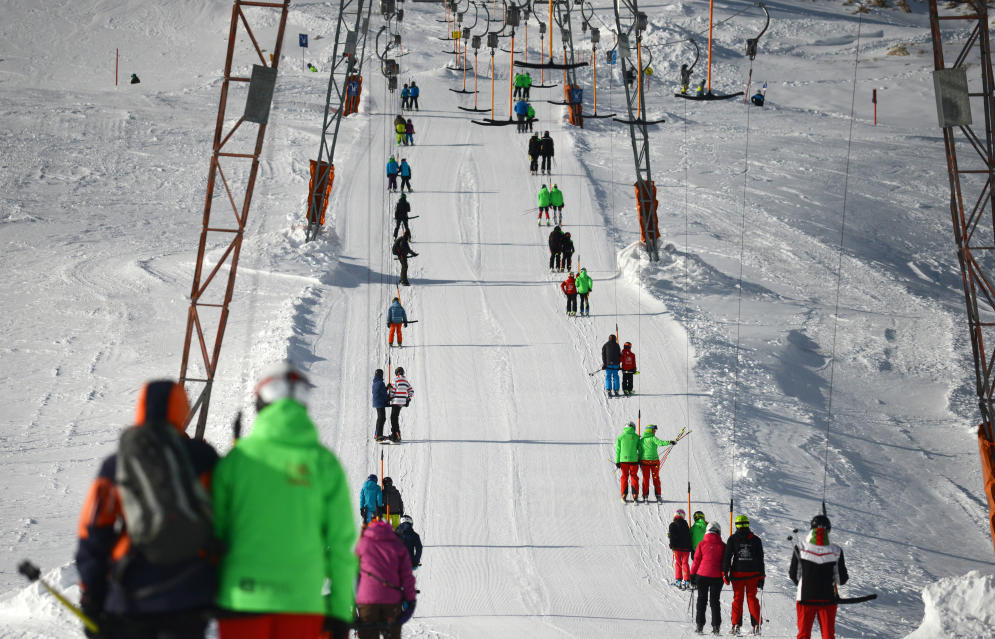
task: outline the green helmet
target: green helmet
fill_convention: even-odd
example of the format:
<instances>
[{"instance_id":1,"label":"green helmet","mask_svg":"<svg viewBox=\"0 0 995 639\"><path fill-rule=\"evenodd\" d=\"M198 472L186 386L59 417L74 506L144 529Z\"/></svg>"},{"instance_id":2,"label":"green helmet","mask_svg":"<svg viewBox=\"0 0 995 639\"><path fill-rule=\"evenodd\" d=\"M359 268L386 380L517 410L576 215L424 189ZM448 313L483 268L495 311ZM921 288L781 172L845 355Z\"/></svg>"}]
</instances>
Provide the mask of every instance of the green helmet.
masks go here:
<instances>
[{"instance_id":1,"label":"green helmet","mask_svg":"<svg viewBox=\"0 0 995 639\"><path fill-rule=\"evenodd\" d=\"M748 517L744 515L740 515L735 518L734 522L736 528L748 528L750 524Z\"/></svg>"}]
</instances>

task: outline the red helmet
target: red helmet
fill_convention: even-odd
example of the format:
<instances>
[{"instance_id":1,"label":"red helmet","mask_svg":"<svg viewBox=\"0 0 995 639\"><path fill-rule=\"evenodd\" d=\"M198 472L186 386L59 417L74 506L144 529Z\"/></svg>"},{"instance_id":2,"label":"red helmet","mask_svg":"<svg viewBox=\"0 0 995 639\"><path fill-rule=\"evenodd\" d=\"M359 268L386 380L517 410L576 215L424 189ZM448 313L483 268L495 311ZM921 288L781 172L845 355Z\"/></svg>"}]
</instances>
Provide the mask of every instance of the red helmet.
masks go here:
<instances>
[{"instance_id":1,"label":"red helmet","mask_svg":"<svg viewBox=\"0 0 995 639\"><path fill-rule=\"evenodd\" d=\"M632 347L631 342L628 342L628 341L624 343L623 348L628 349Z\"/></svg>"}]
</instances>

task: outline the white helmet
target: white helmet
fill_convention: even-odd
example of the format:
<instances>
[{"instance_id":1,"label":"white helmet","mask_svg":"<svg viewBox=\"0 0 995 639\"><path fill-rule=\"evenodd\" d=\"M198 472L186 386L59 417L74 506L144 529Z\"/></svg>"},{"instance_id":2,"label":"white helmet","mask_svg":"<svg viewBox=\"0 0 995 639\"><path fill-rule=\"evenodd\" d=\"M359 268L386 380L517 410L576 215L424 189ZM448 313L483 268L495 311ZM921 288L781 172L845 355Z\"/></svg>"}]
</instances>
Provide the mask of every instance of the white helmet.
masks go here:
<instances>
[{"instance_id":1,"label":"white helmet","mask_svg":"<svg viewBox=\"0 0 995 639\"><path fill-rule=\"evenodd\" d=\"M406 523L413 526L413 520L411 516L407 515L403 515L400 519L400 523Z\"/></svg>"},{"instance_id":2,"label":"white helmet","mask_svg":"<svg viewBox=\"0 0 995 639\"><path fill-rule=\"evenodd\" d=\"M712 532L721 536L721 525L716 521L710 522L707 528L707 532Z\"/></svg>"},{"instance_id":3,"label":"white helmet","mask_svg":"<svg viewBox=\"0 0 995 639\"><path fill-rule=\"evenodd\" d=\"M280 399L286 398L293 399L306 406L310 391L313 387L305 375L298 370L290 361L285 360L269 368L261 378L255 389L257 411Z\"/></svg>"}]
</instances>

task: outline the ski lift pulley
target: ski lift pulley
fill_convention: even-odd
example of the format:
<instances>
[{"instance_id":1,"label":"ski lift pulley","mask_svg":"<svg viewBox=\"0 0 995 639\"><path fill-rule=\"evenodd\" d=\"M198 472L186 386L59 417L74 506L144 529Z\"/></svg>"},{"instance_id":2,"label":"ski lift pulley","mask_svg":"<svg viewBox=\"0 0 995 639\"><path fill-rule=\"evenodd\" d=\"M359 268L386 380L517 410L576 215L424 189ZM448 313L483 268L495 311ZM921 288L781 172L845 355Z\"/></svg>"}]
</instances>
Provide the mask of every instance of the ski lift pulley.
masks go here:
<instances>
[{"instance_id":1,"label":"ski lift pulley","mask_svg":"<svg viewBox=\"0 0 995 639\"><path fill-rule=\"evenodd\" d=\"M481 35L472 35L471 40L471 46L476 52L481 46Z\"/></svg>"},{"instance_id":2,"label":"ski lift pulley","mask_svg":"<svg viewBox=\"0 0 995 639\"><path fill-rule=\"evenodd\" d=\"M506 25L511 27L515 27L519 26L520 20L519 8L515 5L510 5L507 9L505 20Z\"/></svg>"},{"instance_id":3,"label":"ski lift pulley","mask_svg":"<svg viewBox=\"0 0 995 639\"><path fill-rule=\"evenodd\" d=\"M471 31L470 27L463 27L462 32L462 39L465 40L469 40L471 37Z\"/></svg>"},{"instance_id":4,"label":"ski lift pulley","mask_svg":"<svg viewBox=\"0 0 995 639\"><path fill-rule=\"evenodd\" d=\"M498 47L498 34L495 32L489 32L487 35L487 46L493 50Z\"/></svg>"},{"instance_id":5,"label":"ski lift pulley","mask_svg":"<svg viewBox=\"0 0 995 639\"><path fill-rule=\"evenodd\" d=\"M598 28L591 27L591 43L597 45L600 41L600 32Z\"/></svg>"},{"instance_id":6,"label":"ski lift pulley","mask_svg":"<svg viewBox=\"0 0 995 639\"><path fill-rule=\"evenodd\" d=\"M642 12L638 12L636 15L635 24L635 28L637 32L641 32L646 30L648 26L648 17L646 13Z\"/></svg>"},{"instance_id":7,"label":"ski lift pulley","mask_svg":"<svg viewBox=\"0 0 995 639\"><path fill-rule=\"evenodd\" d=\"M395 0L381 0L380 5L380 10L382 15L386 16L390 16L394 14L396 9Z\"/></svg>"}]
</instances>

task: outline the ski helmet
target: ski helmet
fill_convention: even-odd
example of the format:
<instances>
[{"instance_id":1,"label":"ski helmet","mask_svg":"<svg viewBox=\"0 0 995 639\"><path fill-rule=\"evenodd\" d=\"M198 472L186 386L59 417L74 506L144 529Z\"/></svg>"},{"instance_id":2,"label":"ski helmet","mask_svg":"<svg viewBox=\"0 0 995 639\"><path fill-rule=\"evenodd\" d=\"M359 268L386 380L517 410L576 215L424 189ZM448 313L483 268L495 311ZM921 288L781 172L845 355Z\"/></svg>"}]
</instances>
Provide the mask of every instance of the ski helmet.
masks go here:
<instances>
[{"instance_id":1,"label":"ski helmet","mask_svg":"<svg viewBox=\"0 0 995 639\"><path fill-rule=\"evenodd\" d=\"M721 535L721 525L716 521L714 521L709 524L707 528L707 532L711 532L716 534Z\"/></svg>"},{"instance_id":2,"label":"ski helmet","mask_svg":"<svg viewBox=\"0 0 995 639\"><path fill-rule=\"evenodd\" d=\"M558 225L556 225L553 230L553 232L562 232L560 226Z\"/></svg>"},{"instance_id":3,"label":"ski helmet","mask_svg":"<svg viewBox=\"0 0 995 639\"><path fill-rule=\"evenodd\" d=\"M411 516L407 515L403 515L400 519L400 523L404 524L405 523L406 523L413 526L413 520Z\"/></svg>"},{"instance_id":4,"label":"ski helmet","mask_svg":"<svg viewBox=\"0 0 995 639\"><path fill-rule=\"evenodd\" d=\"M571 236L570 232L565 232L564 235L567 239L568 238Z\"/></svg>"},{"instance_id":5,"label":"ski helmet","mask_svg":"<svg viewBox=\"0 0 995 639\"><path fill-rule=\"evenodd\" d=\"M393 484L392 479L389 477L384 477L383 481L382 482L385 487L388 486L392 486Z\"/></svg>"},{"instance_id":6,"label":"ski helmet","mask_svg":"<svg viewBox=\"0 0 995 639\"><path fill-rule=\"evenodd\" d=\"M646 431L653 430L655 431L658 428L657 425L653 424L648 424L646 427Z\"/></svg>"},{"instance_id":7,"label":"ski helmet","mask_svg":"<svg viewBox=\"0 0 995 639\"><path fill-rule=\"evenodd\" d=\"M705 520L705 516L703 512L699 510L700 511L695 511L693 515L693 520L696 521L700 520L704 521Z\"/></svg>"},{"instance_id":8,"label":"ski helmet","mask_svg":"<svg viewBox=\"0 0 995 639\"><path fill-rule=\"evenodd\" d=\"M557 184L553 184L553 188L555 189L559 187L558 186Z\"/></svg>"},{"instance_id":9,"label":"ski helmet","mask_svg":"<svg viewBox=\"0 0 995 639\"><path fill-rule=\"evenodd\" d=\"M636 428L636 426L635 422L631 421L629 423L628 421L627 427Z\"/></svg>"},{"instance_id":10,"label":"ski helmet","mask_svg":"<svg viewBox=\"0 0 995 639\"><path fill-rule=\"evenodd\" d=\"M382 379L384 374L384 373L383 369L377 369L375 372L375 379Z\"/></svg>"},{"instance_id":11,"label":"ski helmet","mask_svg":"<svg viewBox=\"0 0 995 639\"><path fill-rule=\"evenodd\" d=\"M608 340L614 342L618 340L614 334L610 334Z\"/></svg>"},{"instance_id":12,"label":"ski helmet","mask_svg":"<svg viewBox=\"0 0 995 639\"><path fill-rule=\"evenodd\" d=\"M678 518L685 519L686 517L686 513L684 509L680 508L675 511L674 519Z\"/></svg>"},{"instance_id":13,"label":"ski helmet","mask_svg":"<svg viewBox=\"0 0 995 639\"><path fill-rule=\"evenodd\" d=\"M628 342L628 341L624 343L623 348L628 349L630 349L632 345L631 346L631 342Z\"/></svg>"},{"instance_id":14,"label":"ski helmet","mask_svg":"<svg viewBox=\"0 0 995 639\"><path fill-rule=\"evenodd\" d=\"M406 200L406 194L402 193L400 196L401 201L402 200Z\"/></svg>"},{"instance_id":15,"label":"ski helmet","mask_svg":"<svg viewBox=\"0 0 995 639\"><path fill-rule=\"evenodd\" d=\"M377 481L377 476L374 474L370 474L368 477L368 481L378 482Z\"/></svg>"},{"instance_id":16,"label":"ski helmet","mask_svg":"<svg viewBox=\"0 0 995 639\"><path fill-rule=\"evenodd\" d=\"M750 524L748 517L744 515L740 515L735 518L735 524L736 528L748 528Z\"/></svg>"},{"instance_id":17,"label":"ski helmet","mask_svg":"<svg viewBox=\"0 0 995 639\"><path fill-rule=\"evenodd\" d=\"M306 406L309 393L312 386L305 375L298 370L291 362L286 360L271 367L262 377L255 389L257 411L280 399L290 398Z\"/></svg>"},{"instance_id":18,"label":"ski helmet","mask_svg":"<svg viewBox=\"0 0 995 639\"><path fill-rule=\"evenodd\" d=\"M394 297L392 301L395 302L399 303L400 301L398 297Z\"/></svg>"},{"instance_id":19,"label":"ski helmet","mask_svg":"<svg viewBox=\"0 0 995 639\"><path fill-rule=\"evenodd\" d=\"M831 523L829 519L826 515L818 514L812 518L810 525L812 529L820 528L824 528L827 532L831 531Z\"/></svg>"},{"instance_id":20,"label":"ski helmet","mask_svg":"<svg viewBox=\"0 0 995 639\"><path fill-rule=\"evenodd\" d=\"M395 369L395 374L398 375L404 375L404 371L403 367L399 366Z\"/></svg>"},{"instance_id":21,"label":"ski helmet","mask_svg":"<svg viewBox=\"0 0 995 639\"><path fill-rule=\"evenodd\" d=\"M542 184L541 186L541 190L547 188L545 184Z\"/></svg>"},{"instance_id":22,"label":"ski helmet","mask_svg":"<svg viewBox=\"0 0 995 639\"><path fill-rule=\"evenodd\" d=\"M391 156L390 159L390 161L396 161L394 156Z\"/></svg>"}]
</instances>

